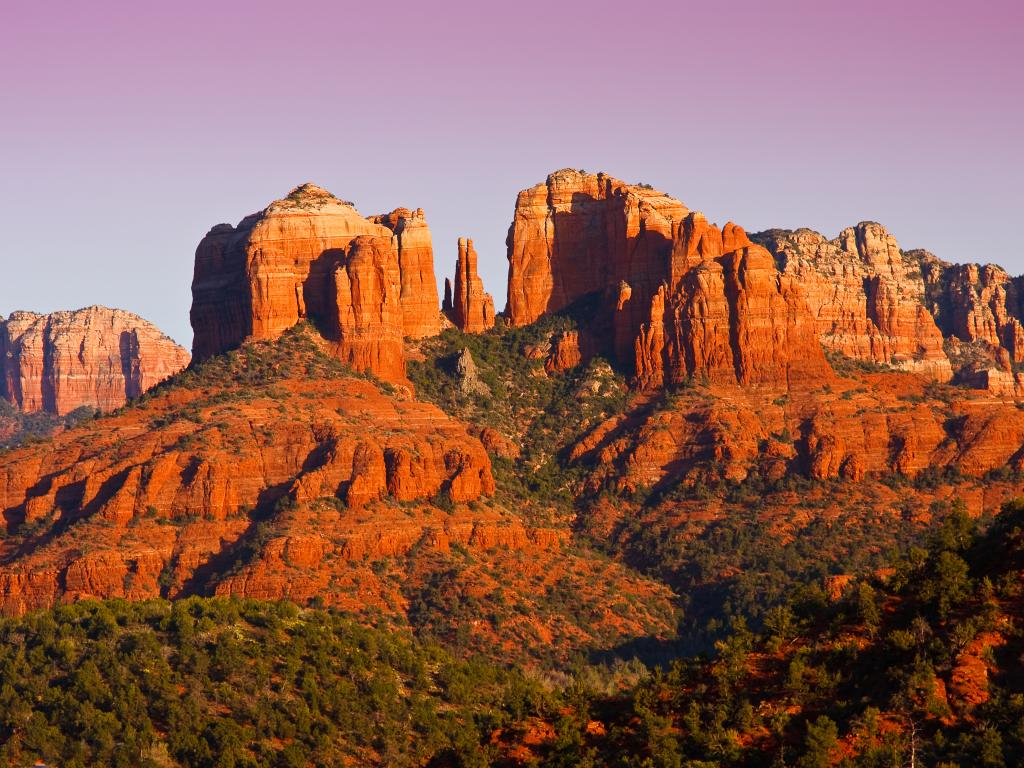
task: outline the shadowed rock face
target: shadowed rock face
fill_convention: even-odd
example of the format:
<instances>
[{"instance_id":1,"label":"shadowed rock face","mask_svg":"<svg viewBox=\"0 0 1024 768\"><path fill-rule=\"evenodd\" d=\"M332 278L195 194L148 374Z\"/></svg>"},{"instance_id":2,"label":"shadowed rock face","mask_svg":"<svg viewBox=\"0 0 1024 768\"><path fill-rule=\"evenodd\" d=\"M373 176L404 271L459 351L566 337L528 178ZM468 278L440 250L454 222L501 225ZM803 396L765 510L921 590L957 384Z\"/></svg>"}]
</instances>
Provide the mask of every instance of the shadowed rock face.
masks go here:
<instances>
[{"instance_id":1,"label":"shadowed rock face","mask_svg":"<svg viewBox=\"0 0 1024 768\"><path fill-rule=\"evenodd\" d=\"M916 372L943 382L955 375L959 380L1002 394L1024 394L1024 383L1012 365L1024 361L1024 328L1022 324L1021 279L1009 276L1002 268L989 264L950 264L923 250L902 251L886 229L875 222L862 222L830 240L808 229L767 231L752 236L772 251L784 272L798 280L814 315L823 346L851 358Z\"/></svg>"},{"instance_id":2,"label":"shadowed rock face","mask_svg":"<svg viewBox=\"0 0 1024 768\"><path fill-rule=\"evenodd\" d=\"M969 344L977 342L988 348L996 362L1024 363L1024 328L1020 319L1024 316L1024 277L1012 277L1001 267L991 264L951 264L942 261L926 250L908 251L907 256L919 261L925 282L928 305L943 333Z\"/></svg>"},{"instance_id":3,"label":"shadowed rock face","mask_svg":"<svg viewBox=\"0 0 1024 768\"><path fill-rule=\"evenodd\" d=\"M742 229L730 223L722 231L672 197L644 186L633 186L604 175L564 170L550 175L545 183L520 193L507 242L510 265L508 314L512 325L529 324L545 313L560 311L587 296L599 296L595 326L598 337L607 340L604 352L633 373L638 387L649 388L693 377L783 388L832 375L815 335L812 316L795 283L779 273L769 252L749 241Z\"/></svg>"},{"instance_id":4,"label":"shadowed rock face","mask_svg":"<svg viewBox=\"0 0 1024 768\"><path fill-rule=\"evenodd\" d=\"M509 266L507 311L514 326L527 325L546 313L562 310L581 298L657 270L671 247L671 240L680 222L690 212L682 203L656 190L627 184L602 173L594 175L567 169L552 173L545 182L519 193L507 240Z\"/></svg>"},{"instance_id":5,"label":"shadowed rock face","mask_svg":"<svg viewBox=\"0 0 1024 768\"><path fill-rule=\"evenodd\" d=\"M120 310L94 306L85 309L44 314L14 312L6 320L0 319L0 395L25 412L44 411L58 416L85 406L106 410L117 408L189 364L189 353L154 326L136 315Z\"/></svg>"},{"instance_id":6,"label":"shadowed rock face","mask_svg":"<svg viewBox=\"0 0 1024 768\"><path fill-rule=\"evenodd\" d=\"M405 379L400 339L404 336L420 337L438 333L440 322L430 234L421 210L397 209L389 214L364 218L352 205L309 183L234 226L218 224L201 242L196 253L191 319L194 333L193 353L198 361L238 346L247 339L272 339L305 318L314 322L324 336L337 345L338 355L359 368L392 380ZM354 244L360 243L359 259ZM372 312L372 302L381 306Z\"/></svg>"}]
</instances>

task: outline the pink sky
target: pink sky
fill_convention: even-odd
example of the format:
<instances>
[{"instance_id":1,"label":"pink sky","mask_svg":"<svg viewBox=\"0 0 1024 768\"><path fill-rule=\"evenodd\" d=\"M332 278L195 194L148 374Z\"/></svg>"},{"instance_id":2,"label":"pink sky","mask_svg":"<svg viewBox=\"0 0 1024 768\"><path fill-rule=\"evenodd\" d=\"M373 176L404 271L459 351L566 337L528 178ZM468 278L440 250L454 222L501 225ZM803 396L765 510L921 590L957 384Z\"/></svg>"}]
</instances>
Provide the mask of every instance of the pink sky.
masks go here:
<instances>
[{"instance_id":1,"label":"pink sky","mask_svg":"<svg viewBox=\"0 0 1024 768\"><path fill-rule=\"evenodd\" d=\"M439 277L452 271L458 235L474 237L486 286L503 305L506 268L504 240L517 192L561 166L603 170L626 180L653 184L718 221L734 220L750 229L808 226L831 235L864 218L884 222L906 248L926 247L949 261L992 261L1022 273L1024 254L1015 241L1023 206L1024 10L1010 2L574 2L459 3L217 2L8 2L0 13L0 220L3 227L0 315L19 308L47 311L99 303L138 311L188 346L191 267L196 243L215 222L235 222L307 179L327 187L369 215L403 205L424 208L432 229Z\"/></svg>"}]
</instances>

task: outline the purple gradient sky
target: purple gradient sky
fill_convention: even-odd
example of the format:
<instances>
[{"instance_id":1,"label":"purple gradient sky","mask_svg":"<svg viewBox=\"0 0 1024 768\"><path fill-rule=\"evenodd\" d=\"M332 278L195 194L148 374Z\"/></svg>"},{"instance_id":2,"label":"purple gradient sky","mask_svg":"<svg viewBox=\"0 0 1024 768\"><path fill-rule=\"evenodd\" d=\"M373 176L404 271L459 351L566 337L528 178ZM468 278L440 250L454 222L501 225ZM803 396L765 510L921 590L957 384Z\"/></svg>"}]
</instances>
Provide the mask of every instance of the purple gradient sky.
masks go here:
<instances>
[{"instance_id":1,"label":"purple gradient sky","mask_svg":"<svg viewBox=\"0 0 1024 768\"><path fill-rule=\"evenodd\" d=\"M1024 201L1021 129L1024 110L1024 8L1017 2L622 2L408 3L280 2L8 2L0 6L0 260L0 315L17 308L45 311L101 303L137 311L187 346L192 342L188 316L194 248L211 224L237 221L307 179L326 187L370 215L401 205L424 208L432 228L438 277L451 272L460 234L475 238L486 286L503 306L506 269L504 239L517 192L563 166L605 171L629 181L651 183L720 222L731 218L749 229L808 226L830 235L863 218L883 221L906 248L925 247L950 261L993 261L1024 272L1024 252L1016 244Z\"/></svg>"}]
</instances>

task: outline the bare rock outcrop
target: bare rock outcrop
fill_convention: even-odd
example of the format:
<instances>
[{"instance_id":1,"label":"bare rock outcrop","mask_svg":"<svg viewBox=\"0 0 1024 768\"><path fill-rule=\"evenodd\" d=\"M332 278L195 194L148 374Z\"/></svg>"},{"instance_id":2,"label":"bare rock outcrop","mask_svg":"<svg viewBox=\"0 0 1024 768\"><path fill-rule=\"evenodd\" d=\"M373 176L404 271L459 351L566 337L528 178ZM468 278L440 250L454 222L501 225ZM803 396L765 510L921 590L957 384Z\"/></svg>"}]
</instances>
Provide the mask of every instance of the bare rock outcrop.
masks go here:
<instances>
[{"instance_id":1,"label":"bare rock outcrop","mask_svg":"<svg viewBox=\"0 0 1024 768\"><path fill-rule=\"evenodd\" d=\"M0 396L25 412L44 411L58 416L85 406L107 411L118 407L189 365L189 353L147 321L127 311L95 306L84 309L41 314L19 311L0 321Z\"/></svg>"},{"instance_id":2,"label":"bare rock outcrop","mask_svg":"<svg viewBox=\"0 0 1024 768\"><path fill-rule=\"evenodd\" d=\"M773 230L754 235L754 239L773 253L783 273L800 284L813 316L819 338L826 348L855 359L921 373L942 382L952 378L952 367L943 349L943 335L925 304L925 284L918 260L904 253L893 236L878 223L862 222L844 230L832 241L806 228L793 231Z\"/></svg>"},{"instance_id":3,"label":"bare rock outcrop","mask_svg":"<svg viewBox=\"0 0 1024 768\"><path fill-rule=\"evenodd\" d=\"M483 283L477 272L477 255L471 239L458 238L458 255L453 287L446 278L445 311L455 326L468 333L479 333L494 327L494 302L490 294L484 291Z\"/></svg>"},{"instance_id":4,"label":"bare rock outcrop","mask_svg":"<svg viewBox=\"0 0 1024 768\"><path fill-rule=\"evenodd\" d=\"M368 379L342 373L306 375L313 358L297 358L284 368L290 376L255 385L231 374L191 387L188 378L121 412L64 431L49 440L0 454L0 522L7 537L0 539L0 613L16 613L80 597L143 597L217 591L230 582L230 593L265 597L266 582L234 582L229 574L233 552L250 540L251 567L277 553L298 567L344 574L346 560L320 561L332 553L358 558L406 551L436 528L499 524L499 514L491 508L475 513L463 506L441 511L430 502L442 494L455 506L486 499L495 491L489 457L480 440L432 405L393 395ZM292 537L290 541L252 538L256 517ZM402 505L415 502L420 512L412 516ZM250 362L238 360L238 371L251 370Z\"/></svg>"},{"instance_id":5,"label":"bare rock outcrop","mask_svg":"<svg viewBox=\"0 0 1024 768\"><path fill-rule=\"evenodd\" d=\"M404 380L401 338L437 334L440 324L430 236L422 210L397 209L389 214L365 218L350 204L311 184L304 184L260 212L243 219L236 228L224 224L214 227L197 247L191 316L194 333L193 355L199 360L236 347L246 340L273 339L301 320L311 320L325 337L335 343L340 358L388 380Z\"/></svg>"},{"instance_id":6,"label":"bare rock outcrop","mask_svg":"<svg viewBox=\"0 0 1024 768\"><path fill-rule=\"evenodd\" d=\"M993 362L999 364L1002 356L1012 364L1024 362L1024 298L1024 278L1011 276L1001 267L991 264L952 264L942 261L927 251L909 251L908 256L919 261L926 285L928 305L944 334L969 344L978 345L987 350Z\"/></svg>"},{"instance_id":7,"label":"bare rock outcrop","mask_svg":"<svg viewBox=\"0 0 1024 768\"><path fill-rule=\"evenodd\" d=\"M606 345L601 351L633 371L635 384L643 389L696 377L778 388L796 387L830 377L832 372L816 339L813 319L795 280L779 273L770 254L749 240L741 228L729 222L722 230L676 200L645 185L629 185L605 175L563 170L550 175L545 183L520 193L507 242L510 265L508 314L512 325L528 324L544 314L560 311L589 296L597 303L592 333Z\"/></svg>"}]
</instances>

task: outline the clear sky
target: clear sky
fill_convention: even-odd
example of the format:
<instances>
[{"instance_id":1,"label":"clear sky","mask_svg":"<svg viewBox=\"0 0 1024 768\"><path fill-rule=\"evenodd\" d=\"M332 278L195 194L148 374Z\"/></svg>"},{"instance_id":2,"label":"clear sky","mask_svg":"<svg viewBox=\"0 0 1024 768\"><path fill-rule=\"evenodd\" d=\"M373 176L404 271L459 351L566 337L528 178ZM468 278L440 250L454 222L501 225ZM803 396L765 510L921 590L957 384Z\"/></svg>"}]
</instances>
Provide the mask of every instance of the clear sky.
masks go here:
<instances>
[{"instance_id":1,"label":"clear sky","mask_svg":"<svg viewBox=\"0 0 1024 768\"><path fill-rule=\"evenodd\" d=\"M627 181L651 183L721 223L730 218L749 229L808 226L830 235L864 218L884 222L905 248L926 247L949 261L999 262L1015 273L1024 272L1024 251L1018 246L1024 172L1024 5L1018 2L862 1L517 2L214 2L60 2L3 0L0 17L0 311L68 309L98 303L137 311L189 347L190 285L195 245L215 222L235 222L304 181L315 181L370 215L402 206L424 208L433 233L438 277L453 271L458 236L475 238L486 288L504 305L506 266L504 240L517 192L562 166L605 171Z\"/></svg>"}]
</instances>

